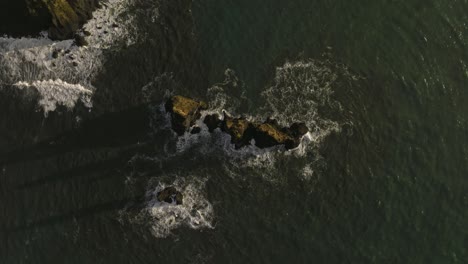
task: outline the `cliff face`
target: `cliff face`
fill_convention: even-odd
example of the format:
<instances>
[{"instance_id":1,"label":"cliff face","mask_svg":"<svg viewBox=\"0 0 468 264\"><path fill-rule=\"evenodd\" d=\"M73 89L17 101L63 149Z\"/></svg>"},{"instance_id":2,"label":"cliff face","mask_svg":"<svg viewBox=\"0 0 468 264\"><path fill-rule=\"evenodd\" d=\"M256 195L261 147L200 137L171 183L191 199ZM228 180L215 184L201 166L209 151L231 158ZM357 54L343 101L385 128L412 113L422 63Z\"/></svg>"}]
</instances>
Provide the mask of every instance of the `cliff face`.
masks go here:
<instances>
[{"instance_id":1,"label":"cliff face","mask_svg":"<svg viewBox=\"0 0 468 264\"><path fill-rule=\"evenodd\" d=\"M44 30L48 30L50 38L55 39L65 39L72 38L75 31L91 17L92 13L98 6L100 0L9 0L0 2L0 35L5 34L15 36L34 35Z\"/></svg>"}]
</instances>

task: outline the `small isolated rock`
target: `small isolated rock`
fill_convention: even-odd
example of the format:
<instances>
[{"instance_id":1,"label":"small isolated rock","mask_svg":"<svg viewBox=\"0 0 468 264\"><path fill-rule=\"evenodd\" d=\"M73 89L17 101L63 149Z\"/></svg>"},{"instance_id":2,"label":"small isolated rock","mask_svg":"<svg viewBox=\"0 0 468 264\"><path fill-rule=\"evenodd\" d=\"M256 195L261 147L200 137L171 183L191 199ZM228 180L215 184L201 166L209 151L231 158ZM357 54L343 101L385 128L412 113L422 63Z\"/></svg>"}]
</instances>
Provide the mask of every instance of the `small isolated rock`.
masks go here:
<instances>
[{"instance_id":1,"label":"small isolated rock","mask_svg":"<svg viewBox=\"0 0 468 264\"><path fill-rule=\"evenodd\" d=\"M181 192L177 191L177 189L176 188L171 186L172 187L168 187L161 191L157 193L157 197L158 201L163 202L169 203L173 203L175 201L177 205L179 205L183 204L183 196Z\"/></svg>"},{"instance_id":2,"label":"small isolated rock","mask_svg":"<svg viewBox=\"0 0 468 264\"><path fill-rule=\"evenodd\" d=\"M196 120L201 117L200 110L206 110L207 106L205 102L199 102L189 98L181 96L174 96L166 102L165 107L167 112L171 114L171 121L172 129L179 135L183 135L187 131L195 124Z\"/></svg>"},{"instance_id":3,"label":"small isolated rock","mask_svg":"<svg viewBox=\"0 0 468 264\"><path fill-rule=\"evenodd\" d=\"M72 65L76 67L77 65L78 67L78 63L75 61L73 61Z\"/></svg>"}]
</instances>

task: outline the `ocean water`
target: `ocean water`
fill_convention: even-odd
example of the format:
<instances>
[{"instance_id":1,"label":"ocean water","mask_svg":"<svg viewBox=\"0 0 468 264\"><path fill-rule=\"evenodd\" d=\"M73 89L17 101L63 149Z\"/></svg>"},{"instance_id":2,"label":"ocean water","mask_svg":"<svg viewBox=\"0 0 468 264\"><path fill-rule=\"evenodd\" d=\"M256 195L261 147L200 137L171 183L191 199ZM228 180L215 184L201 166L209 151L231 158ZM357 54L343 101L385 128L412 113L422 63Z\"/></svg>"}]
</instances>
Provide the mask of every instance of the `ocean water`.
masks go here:
<instances>
[{"instance_id":1,"label":"ocean water","mask_svg":"<svg viewBox=\"0 0 468 264\"><path fill-rule=\"evenodd\" d=\"M76 47L71 40L53 42L45 35L16 38L0 37L0 88L26 93L18 102L0 98L1 103L11 105L1 116L0 150L0 263L345 263L468 263L468 4L467 0L345 1L175 0L108 0L84 27L90 32L87 47ZM230 144L230 138L219 131L210 134L201 123L201 134L177 137L170 129L169 118L163 107L164 101L174 93L206 100L211 108L202 115L224 111L256 121L274 116L283 126L301 120L311 129L297 149L286 151L280 147L260 150L252 146L237 150ZM165 186L175 186L184 193L184 204L180 206L158 203L154 195ZM34 107L21 107L31 101Z\"/></svg>"}]
</instances>

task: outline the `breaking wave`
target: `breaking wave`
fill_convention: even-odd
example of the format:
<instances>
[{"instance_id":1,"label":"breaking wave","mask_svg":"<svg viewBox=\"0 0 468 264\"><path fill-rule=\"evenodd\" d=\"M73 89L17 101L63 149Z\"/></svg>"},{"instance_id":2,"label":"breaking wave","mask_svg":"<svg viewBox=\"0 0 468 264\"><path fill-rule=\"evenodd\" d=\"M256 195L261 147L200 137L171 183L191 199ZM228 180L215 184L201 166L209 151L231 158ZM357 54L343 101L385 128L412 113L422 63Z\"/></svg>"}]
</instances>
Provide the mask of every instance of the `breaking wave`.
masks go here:
<instances>
[{"instance_id":1,"label":"breaking wave","mask_svg":"<svg viewBox=\"0 0 468 264\"><path fill-rule=\"evenodd\" d=\"M44 113L47 117L48 112L55 110L58 105L66 106L69 109L73 109L78 101L81 101L85 107L90 108L92 107L91 97L92 95L92 91L78 84L71 84L58 80L50 80L46 81L36 81L32 83L24 82L19 82L13 85L21 89L27 89L31 88L35 89L39 92L40 98L38 103L40 107L42 107Z\"/></svg>"}]
</instances>

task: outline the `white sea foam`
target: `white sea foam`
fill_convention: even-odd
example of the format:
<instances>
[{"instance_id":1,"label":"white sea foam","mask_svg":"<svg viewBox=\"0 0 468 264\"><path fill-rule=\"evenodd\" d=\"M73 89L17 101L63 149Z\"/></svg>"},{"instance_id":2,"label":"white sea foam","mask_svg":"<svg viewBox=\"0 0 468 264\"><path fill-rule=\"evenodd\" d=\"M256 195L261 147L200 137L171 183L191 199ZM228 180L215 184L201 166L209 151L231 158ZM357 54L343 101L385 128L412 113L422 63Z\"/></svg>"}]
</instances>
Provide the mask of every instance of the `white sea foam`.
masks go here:
<instances>
[{"instance_id":1,"label":"white sea foam","mask_svg":"<svg viewBox=\"0 0 468 264\"><path fill-rule=\"evenodd\" d=\"M144 211L150 215L152 220L152 228L153 234L157 237L165 237L171 234L172 230L184 225L194 229L213 228L214 213L212 204L205 198L204 189L206 179L195 178L177 177L173 183L168 184L159 182L156 187L152 187L147 193L147 197L149 201ZM183 205L178 205L157 201L157 193L169 186L173 186L183 194Z\"/></svg>"},{"instance_id":2,"label":"white sea foam","mask_svg":"<svg viewBox=\"0 0 468 264\"><path fill-rule=\"evenodd\" d=\"M298 61L293 63L287 62L282 66L277 68L275 78L272 86L268 87L262 94L267 103L263 108L263 112L278 120L281 125L288 125L297 122L305 122L311 131L311 137L315 142L319 141L321 137L326 136L329 132L339 130L339 124L335 121L328 119L324 116L320 115L318 109L323 106L337 110L341 110L341 105L331 97L333 93L333 88L338 78L340 73L325 63L312 60L307 61Z\"/></svg>"},{"instance_id":3,"label":"white sea foam","mask_svg":"<svg viewBox=\"0 0 468 264\"><path fill-rule=\"evenodd\" d=\"M232 170L234 176L238 168L249 168L262 169L265 178L270 178L267 173L281 165L278 161L289 159L297 159L315 161L320 160L319 148L324 139L331 133L340 131L341 126L338 120L334 120L320 112L319 108L328 110L338 115L342 112L341 104L332 98L334 86L340 85L340 78L350 82L359 78L354 76L343 66L334 64L328 61L319 61L310 60L287 63L277 68L272 85L268 87L261 93L266 103L260 108L258 113L245 117L251 121L262 122L268 117L275 118L282 126L288 126L295 122L305 122L311 130L301 140L300 146L291 150L285 150L284 146L277 146L261 150L253 145L237 149L230 142L230 136L217 129L211 134L202 121L206 115L216 113L220 115L226 108L234 115L239 114L239 107L243 102L244 87L232 71L227 69L225 81L208 89L208 96L211 110L202 112L202 117L198 120L196 125L201 128L201 132L193 135L188 132L179 137L174 134L175 142L175 152L166 153L168 157L172 158L190 151L197 152L201 155L217 155L225 165L228 173ZM304 180L315 180L314 167L307 162L298 162L304 166L299 173ZM160 116L164 116L163 112Z\"/></svg>"},{"instance_id":4,"label":"white sea foam","mask_svg":"<svg viewBox=\"0 0 468 264\"><path fill-rule=\"evenodd\" d=\"M35 89L39 92L40 98L38 103L43 109L44 114L47 115L49 111L54 111L58 105L63 105L69 109L73 109L78 101L82 102L84 106L91 108L92 106L91 100L92 92L91 90L86 88L79 84L72 84L58 80L49 80L45 81L36 81L31 83L25 82L19 82L13 85L21 89Z\"/></svg>"},{"instance_id":5,"label":"white sea foam","mask_svg":"<svg viewBox=\"0 0 468 264\"><path fill-rule=\"evenodd\" d=\"M47 99L39 104L46 106L48 112L56 109L53 100L70 107L75 104L73 93L76 89L70 89L69 83L79 85L92 92L97 89L91 84L95 77L101 72L103 61L103 51L107 49L120 48L134 44L136 31L133 27L134 15L126 11L133 4L134 0L109 0L102 3L102 7L93 12L93 17L82 28L89 33L85 38L88 45L80 47L75 45L73 40L54 41L47 38L46 32L37 38L24 37L20 38L0 37L0 83L11 84L21 84L16 87L23 87L27 84L35 86L43 94L51 95L56 94L60 91L69 95L62 94L59 98L54 96L52 101ZM52 83L46 80L62 80L62 84ZM45 87L51 87L52 91L45 91ZM70 99L70 102L64 102L65 99ZM58 86L67 89L57 89Z\"/></svg>"}]
</instances>

